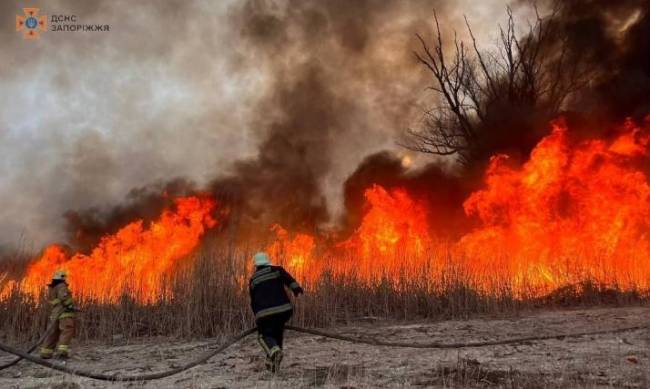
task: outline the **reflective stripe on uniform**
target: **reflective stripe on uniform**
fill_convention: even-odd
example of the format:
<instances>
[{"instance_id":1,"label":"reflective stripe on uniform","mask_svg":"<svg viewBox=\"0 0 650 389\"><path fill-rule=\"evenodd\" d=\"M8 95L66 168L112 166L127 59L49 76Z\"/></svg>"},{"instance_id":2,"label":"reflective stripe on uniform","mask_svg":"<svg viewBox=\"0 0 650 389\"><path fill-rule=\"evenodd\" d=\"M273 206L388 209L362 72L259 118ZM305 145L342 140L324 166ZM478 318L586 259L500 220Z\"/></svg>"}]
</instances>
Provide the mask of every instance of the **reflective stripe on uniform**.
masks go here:
<instances>
[{"instance_id":1,"label":"reflective stripe on uniform","mask_svg":"<svg viewBox=\"0 0 650 389\"><path fill-rule=\"evenodd\" d=\"M62 312L58 317L58 319L62 319L66 318L75 317L75 312Z\"/></svg>"},{"instance_id":2,"label":"reflective stripe on uniform","mask_svg":"<svg viewBox=\"0 0 650 389\"><path fill-rule=\"evenodd\" d=\"M63 301L63 305L68 306L73 304L73 300L72 297L70 297Z\"/></svg>"},{"instance_id":3,"label":"reflective stripe on uniform","mask_svg":"<svg viewBox=\"0 0 650 389\"><path fill-rule=\"evenodd\" d=\"M53 354L54 350L50 348L44 347L43 346L40 350L40 354L43 355L49 355Z\"/></svg>"},{"instance_id":4,"label":"reflective stripe on uniform","mask_svg":"<svg viewBox=\"0 0 650 389\"><path fill-rule=\"evenodd\" d=\"M275 346L270 350L269 355L269 356L273 357L273 355L282 350L281 349L279 346Z\"/></svg>"},{"instance_id":5,"label":"reflective stripe on uniform","mask_svg":"<svg viewBox=\"0 0 650 389\"><path fill-rule=\"evenodd\" d=\"M52 300L49 303L54 306L55 305L57 305L62 302L61 301L61 300L57 298Z\"/></svg>"},{"instance_id":6,"label":"reflective stripe on uniform","mask_svg":"<svg viewBox=\"0 0 650 389\"><path fill-rule=\"evenodd\" d=\"M262 269L255 272L252 276L250 280L250 281L251 287L253 282L257 277L258 277L262 276L271 272L272 270L273 272L273 268L269 267L266 267Z\"/></svg>"},{"instance_id":7,"label":"reflective stripe on uniform","mask_svg":"<svg viewBox=\"0 0 650 389\"><path fill-rule=\"evenodd\" d=\"M278 278L280 277L280 273L276 271L276 272L271 273L260 276L254 277L251 281L251 286L255 286L265 281Z\"/></svg>"},{"instance_id":8,"label":"reflective stripe on uniform","mask_svg":"<svg viewBox=\"0 0 650 389\"><path fill-rule=\"evenodd\" d=\"M261 346L267 355L270 355L270 350L264 339L262 334L259 334L258 337L258 341Z\"/></svg>"},{"instance_id":9,"label":"reflective stripe on uniform","mask_svg":"<svg viewBox=\"0 0 650 389\"><path fill-rule=\"evenodd\" d=\"M289 303L278 306L264 309L256 313L255 318L257 319L271 315L275 314L289 311L293 309L293 307L290 302Z\"/></svg>"},{"instance_id":10,"label":"reflective stripe on uniform","mask_svg":"<svg viewBox=\"0 0 650 389\"><path fill-rule=\"evenodd\" d=\"M61 344L57 346L57 351L64 352L68 352L69 350L69 346L67 345Z\"/></svg>"},{"instance_id":11,"label":"reflective stripe on uniform","mask_svg":"<svg viewBox=\"0 0 650 389\"><path fill-rule=\"evenodd\" d=\"M269 266L270 267L264 267L264 268L257 271L253 274L253 277L260 275L262 275L270 272L274 269L273 268Z\"/></svg>"}]
</instances>

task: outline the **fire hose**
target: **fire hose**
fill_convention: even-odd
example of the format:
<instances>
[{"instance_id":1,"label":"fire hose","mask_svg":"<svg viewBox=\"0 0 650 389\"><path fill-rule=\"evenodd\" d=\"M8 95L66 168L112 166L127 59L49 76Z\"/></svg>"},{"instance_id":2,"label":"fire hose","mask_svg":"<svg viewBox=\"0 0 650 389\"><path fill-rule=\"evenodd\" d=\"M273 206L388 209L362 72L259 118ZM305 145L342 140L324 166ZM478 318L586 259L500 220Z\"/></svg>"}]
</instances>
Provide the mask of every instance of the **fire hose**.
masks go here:
<instances>
[{"instance_id":1,"label":"fire hose","mask_svg":"<svg viewBox=\"0 0 650 389\"><path fill-rule=\"evenodd\" d=\"M650 329L650 325L645 325L603 330L570 333L564 334L548 335L513 338L501 340L460 343L445 343L435 342L423 343L391 342L381 341L370 338L361 338L348 336L312 329L294 326L286 326L287 330L350 342L366 344L376 346L407 348L448 349L470 348L500 345L524 343L528 342L616 333L627 332L645 329ZM231 338L216 349L203 354L202 356L179 367L155 373L136 375L109 374L90 371L72 367L42 359L4 344L0 343L1 350L45 367L78 376L106 381L146 381L159 379L178 374L205 362L255 332L257 328L253 327Z\"/></svg>"},{"instance_id":2,"label":"fire hose","mask_svg":"<svg viewBox=\"0 0 650 389\"><path fill-rule=\"evenodd\" d=\"M43 335L30 347L24 352L29 354L35 350L50 334L54 329L55 331L56 323L52 323L48 327ZM15 365L23 359L23 357L18 357L13 360L4 364L0 365L0 371L10 367Z\"/></svg>"},{"instance_id":3,"label":"fire hose","mask_svg":"<svg viewBox=\"0 0 650 389\"><path fill-rule=\"evenodd\" d=\"M30 347L29 347L25 353L29 354L34 351L37 347L43 343L48 336L55 330L58 325L56 321L51 321L43 335ZM25 358L21 357L18 357L13 360L4 364L0 365L0 371L8 368L18 363ZM74 312L83 312L82 310L74 308Z\"/></svg>"}]
</instances>

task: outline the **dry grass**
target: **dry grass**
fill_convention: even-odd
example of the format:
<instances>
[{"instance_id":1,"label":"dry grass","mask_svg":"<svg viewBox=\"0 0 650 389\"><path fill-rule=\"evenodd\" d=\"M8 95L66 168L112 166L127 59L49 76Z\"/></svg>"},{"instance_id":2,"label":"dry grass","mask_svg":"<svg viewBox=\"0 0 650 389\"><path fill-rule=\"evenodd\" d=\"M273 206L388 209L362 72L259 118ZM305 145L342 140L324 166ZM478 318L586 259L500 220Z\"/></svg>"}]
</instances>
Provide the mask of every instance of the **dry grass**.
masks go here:
<instances>
[{"instance_id":1,"label":"dry grass","mask_svg":"<svg viewBox=\"0 0 650 389\"><path fill-rule=\"evenodd\" d=\"M608 304L637 304L645 299L637 293L624 293L589 282L564 288L544 298L514 298L510 286L496 283L491 294L479 293L461 273L451 269L435 276L426 268L417 273L405 272L398 276L391 274L372 282L364 281L352 272L332 274L326 271L316 280L306 286L307 292L297 305L293 323L302 326L328 326L356 321L365 317L389 318L398 320L467 318L472 316L510 314L531 308L555 306L578 306ZM214 246L201 251L177 269L176 275L165 283L166 289L157 302L150 304L140 304L125 295L118 304L111 305L90 301L82 301L78 339L110 339L114 337L169 336L184 338L202 338L234 333L252 325L247 286L250 253L221 251ZM39 302L15 290L9 298L0 303L0 334L14 341L33 340L46 327L47 313ZM0 274L7 272L13 274L22 271L17 264L23 261L10 261L11 269L0 268Z\"/></svg>"}]
</instances>

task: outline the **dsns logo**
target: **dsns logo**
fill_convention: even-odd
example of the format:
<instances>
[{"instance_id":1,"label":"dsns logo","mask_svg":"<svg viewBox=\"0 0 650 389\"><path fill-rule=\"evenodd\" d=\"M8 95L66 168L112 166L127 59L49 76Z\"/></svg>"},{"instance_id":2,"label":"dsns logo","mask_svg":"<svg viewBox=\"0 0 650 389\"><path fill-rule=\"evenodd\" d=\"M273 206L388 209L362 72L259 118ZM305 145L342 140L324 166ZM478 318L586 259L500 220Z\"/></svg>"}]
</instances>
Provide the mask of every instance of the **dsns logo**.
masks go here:
<instances>
[{"instance_id":1,"label":"dsns logo","mask_svg":"<svg viewBox=\"0 0 650 389\"><path fill-rule=\"evenodd\" d=\"M24 16L16 15L16 31L23 31L23 37L26 39L35 39L39 37L41 31L47 31L47 15L38 15L39 8L23 8Z\"/></svg>"}]
</instances>

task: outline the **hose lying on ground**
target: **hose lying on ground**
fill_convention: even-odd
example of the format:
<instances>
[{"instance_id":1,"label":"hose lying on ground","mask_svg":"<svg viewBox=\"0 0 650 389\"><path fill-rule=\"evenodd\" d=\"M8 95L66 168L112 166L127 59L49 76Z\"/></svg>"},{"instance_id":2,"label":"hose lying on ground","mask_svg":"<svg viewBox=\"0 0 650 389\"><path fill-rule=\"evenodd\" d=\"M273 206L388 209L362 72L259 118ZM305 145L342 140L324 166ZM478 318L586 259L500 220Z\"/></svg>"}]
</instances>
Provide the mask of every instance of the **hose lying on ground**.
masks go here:
<instances>
[{"instance_id":1,"label":"hose lying on ground","mask_svg":"<svg viewBox=\"0 0 650 389\"><path fill-rule=\"evenodd\" d=\"M602 334L626 332L650 328L650 324L643 326L637 326L586 332L580 332L556 335L549 335L514 338L499 340L474 342L460 343L443 343L437 342L419 343L397 342L390 342L382 341L370 338L360 338L330 333L318 330L291 326L286 326L286 329L309 334L350 342L379 346L406 348L443 349L469 348L522 343L537 341L556 339L561 339L569 337L577 337Z\"/></svg>"},{"instance_id":2,"label":"hose lying on ground","mask_svg":"<svg viewBox=\"0 0 650 389\"><path fill-rule=\"evenodd\" d=\"M515 338L501 340L460 343L440 343L436 342L425 343L387 342L370 339L358 338L294 326L287 326L286 329L298 332L345 341L379 346L413 348L443 349L480 347L497 345L514 344L535 341L573 337L633 331L650 328L650 325L603 330L554 335L549 335ZM214 356L222 352L232 345L240 341L256 331L256 328L250 328L227 341L219 347L180 367L156 373L137 375L108 374L89 371L72 367L42 359L0 343L0 350L16 355L37 364L56 370L83 377L107 381L145 381L165 378L182 372L205 362Z\"/></svg>"},{"instance_id":3,"label":"hose lying on ground","mask_svg":"<svg viewBox=\"0 0 650 389\"><path fill-rule=\"evenodd\" d=\"M50 334L55 328L56 323L52 323L46 330L44 334L29 348L24 352L29 354L35 350ZM0 371L10 367L15 365L23 359L23 357L18 357L13 360L4 364L0 365Z\"/></svg>"},{"instance_id":4,"label":"hose lying on ground","mask_svg":"<svg viewBox=\"0 0 650 389\"><path fill-rule=\"evenodd\" d=\"M45 360L5 345L0 342L0 350L19 356L34 363L56 370L77 376L106 381L146 381L164 378L177 374L203 363L254 332L257 328L252 328L243 332L232 338L216 349L211 351L196 359L189 362L182 366L161 372L138 375L107 374L103 373L89 371L68 366L55 362Z\"/></svg>"}]
</instances>

